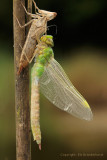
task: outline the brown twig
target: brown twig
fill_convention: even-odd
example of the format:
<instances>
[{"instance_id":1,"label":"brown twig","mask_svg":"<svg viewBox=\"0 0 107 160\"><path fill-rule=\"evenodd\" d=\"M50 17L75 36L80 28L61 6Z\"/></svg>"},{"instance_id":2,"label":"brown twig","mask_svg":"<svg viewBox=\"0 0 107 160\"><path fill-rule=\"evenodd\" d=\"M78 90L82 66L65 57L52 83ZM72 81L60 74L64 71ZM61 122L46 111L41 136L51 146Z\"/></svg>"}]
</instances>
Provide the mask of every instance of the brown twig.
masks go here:
<instances>
[{"instance_id":1,"label":"brown twig","mask_svg":"<svg viewBox=\"0 0 107 160\"><path fill-rule=\"evenodd\" d=\"M21 52L21 48L20 45L23 46L25 41L25 29L21 29L18 24L15 18L16 17L13 17L13 21L14 21L13 25L14 29L14 59L15 77L15 103L16 121L16 159L19 160L31 160L31 149L30 142L31 144L30 131L30 115L29 98L29 72L28 67L19 75L17 75L17 73L19 65L19 61ZM21 1L24 5L25 4L25 0L13 0L13 12L16 16L22 25L26 24L25 23L25 12L21 4ZM29 1L28 4L32 4L31 3L32 0L27 0ZM28 6L31 7L31 6L32 5Z\"/></svg>"},{"instance_id":2,"label":"brown twig","mask_svg":"<svg viewBox=\"0 0 107 160\"><path fill-rule=\"evenodd\" d=\"M32 13L32 0L28 0L27 11L31 13ZM27 16L27 21L28 23L31 19L31 16ZM27 28L27 34L30 27L30 24Z\"/></svg>"}]
</instances>

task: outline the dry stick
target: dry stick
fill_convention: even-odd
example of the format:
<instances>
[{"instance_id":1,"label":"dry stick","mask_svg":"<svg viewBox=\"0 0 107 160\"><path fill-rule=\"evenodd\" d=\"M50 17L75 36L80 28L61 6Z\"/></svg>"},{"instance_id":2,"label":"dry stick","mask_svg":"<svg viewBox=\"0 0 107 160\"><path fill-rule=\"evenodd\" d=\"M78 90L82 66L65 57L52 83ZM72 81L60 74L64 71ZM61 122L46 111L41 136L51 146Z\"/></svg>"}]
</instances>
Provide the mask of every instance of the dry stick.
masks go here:
<instances>
[{"instance_id":1,"label":"dry stick","mask_svg":"<svg viewBox=\"0 0 107 160\"><path fill-rule=\"evenodd\" d=\"M14 59L15 77L15 103L16 121L16 159L19 160L31 160L31 155L30 136L30 116L29 97L29 79L28 68L26 68L20 75L17 75L18 68L19 66L19 62L21 51L20 45L23 46L25 41L25 30L20 28L17 23L16 19L13 16L14 26ZM25 24L25 12L22 7L21 2L24 4L25 4L25 0L13 0L13 11L23 25Z\"/></svg>"},{"instance_id":2,"label":"dry stick","mask_svg":"<svg viewBox=\"0 0 107 160\"><path fill-rule=\"evenodd\" d=\"M32 13L32 0L28 0L27 11L31 13ZM27 21L28 23L31 19L31 16L28 16L27 14ZM29 30L31 25L28 25L27 28L27 34Z\"/></svg>"}]
</instances>

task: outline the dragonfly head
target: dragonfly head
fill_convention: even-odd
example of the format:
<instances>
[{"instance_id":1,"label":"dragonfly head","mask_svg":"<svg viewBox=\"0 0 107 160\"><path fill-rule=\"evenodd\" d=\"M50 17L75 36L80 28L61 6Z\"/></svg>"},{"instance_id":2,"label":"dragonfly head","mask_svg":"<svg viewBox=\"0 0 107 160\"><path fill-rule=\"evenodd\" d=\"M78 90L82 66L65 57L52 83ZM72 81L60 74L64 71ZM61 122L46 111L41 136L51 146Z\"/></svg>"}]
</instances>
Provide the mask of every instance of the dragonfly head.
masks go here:
<instances>
[{"instance_id":1,"label":"dragonfly head","mask_svg":"<svg viewBox=\"0 0 107 160\"><path fill-rule=\"evenodd\" d=\"M57 16L57 13L55 12L53 12L42 10L39 9L39 13L44 17L46 17L47 21L49 21L53 19Z\"/></svg>"},{"instance_id":2,"label":"dragonfly head","mask_svg":"<svg viewBox=\"0 0 107 160\"><path fill-rule=\"evenodd\" d=\"M54 46L53 37L54 36L48 35L44 35L41 37L41 41L47 44L48 46L53 47Z\"/></svg>"}]
</instances>

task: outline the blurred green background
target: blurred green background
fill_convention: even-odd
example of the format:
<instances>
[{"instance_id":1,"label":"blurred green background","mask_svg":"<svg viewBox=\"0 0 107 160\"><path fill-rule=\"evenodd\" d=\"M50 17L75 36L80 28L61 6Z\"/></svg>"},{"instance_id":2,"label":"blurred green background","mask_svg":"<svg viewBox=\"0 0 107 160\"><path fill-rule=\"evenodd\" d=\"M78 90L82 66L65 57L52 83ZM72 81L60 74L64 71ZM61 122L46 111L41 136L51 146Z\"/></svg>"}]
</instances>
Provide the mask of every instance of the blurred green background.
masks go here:
<instances>
[{"instance_id":1,"label":"blurred green background","mask_svg":"<svg viewBox=\"0 0 107 160\"><path fill-rule=\"evenodd\" d=\"M42 151L39 151L36 143L32 141L32 160L37 159L67 160L71 159L76 160L100 159L102 160L107 158L107 88L107 23L106 25L107 17L107 0L65 0L67 1L55 0L50 1L48 0L43 1L41 0L36 0L37 4L39 8L47 10L56 11L58 14L55 20L51 21L48 25L52 25L53 24L57 25L57 35L55 27L50 27L48 33L54 36L55 45L54 49L55 55L56 60L61 64L68 75L70 79L74 85L78 90L86 99L90 105L94 116L91 122L80 120L60 110L53 105L41 95L41 119L42 141ZM14 94L14 62L13 45L12 10L12 0L5 0L1 2L0 9L0 57L0 127L0 160L15 160L16 153L15 150L15 117Z\"/></svg>"}]
</instances>

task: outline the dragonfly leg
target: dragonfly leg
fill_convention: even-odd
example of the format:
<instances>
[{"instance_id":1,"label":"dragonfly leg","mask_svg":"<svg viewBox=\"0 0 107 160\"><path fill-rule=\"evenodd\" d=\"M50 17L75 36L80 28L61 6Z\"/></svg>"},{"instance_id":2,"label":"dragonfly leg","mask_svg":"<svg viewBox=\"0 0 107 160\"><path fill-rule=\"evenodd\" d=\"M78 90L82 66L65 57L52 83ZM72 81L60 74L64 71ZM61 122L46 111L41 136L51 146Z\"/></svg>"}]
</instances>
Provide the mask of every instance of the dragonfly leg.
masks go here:
<instances>
[{"instance_id":1,"label":"dragonfly leg","mask_svg":"<svg viewBox=\"0 0 107 160\"><path fill-rule=\"evenodd\" d=\"M30 62L31 60L30 61L25 53L24 55L26 58L29 64L30 63L32 62Z\"/></svg>"},{"instance_id":2,"label":"dragonfly leg","mask_svg":"<svg viewBox=\"0 0 107 160\"><path fill-rule=\"evenodd\" d=\"M29 25L29 24L33 22L33 19L31 20L27 23L23 25L21 25L18 19L15 15L14 12L13 14L17 21L20 28L24 28Z\"/></svg>"},{"instance_id":3,"label":"dragonfly leg","mask_svg":"<svg viewBox=\"0 0 107 160\"><path fill-rule=\"evenodd\" d=\"M35 13L41 15L38 13L36 13L36 9L37 9L39 13L40 10L37 6L34 0L32 0L34 4L35 9Z\"/></svg>"},{"instance_id":4,"label":"dragonfly leg","mask_svg":"<svg viewBox=\"0 0 107 160\"><path fill-rule=\"evenodd\" d=\"M30 59L32 60L29 60L29 63L31 63L35 56L35 53L32 58ZM27 60L29 59L27 57L26 56Z\"/></svg>"},{"instance_id":5,"label":"dragonfly leg","mask_svg":"<svg viewBox=\"0 0 107 160\"><path fill-rule=\"evenodd\" d=\"M38 50L39 46L37 45L38 46L35 50L31 59L29 62L30 64L34 58L37 53L38 55ZM40 49L41 49L41 48L40 47Z\"/></svg>"},{"instance_id":6,"label":"dragonfly leg","mask_svg":"<svg viewBox=\"0 0 107 160\"><path fill-rule=\"evenodd\" d=\"M34 54L30 60L28 58L26 54L23 55L26 57L26 58L29 64L30 63L31 63L34 58L36 54L34 51Z\"/></svg>"},{"instance_id":7,"label":"dragonfly leg","mask_svg":"<svg viewBox=\"0 0 107 160\"><path fill-rule=\"evenodd\" d=\"M31 17L35 15L31 13L27 11L27 10L21 1L21 4L23 7L27 15L31 16Z\"/></svg>"}]
</instances>

